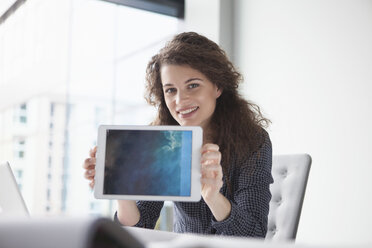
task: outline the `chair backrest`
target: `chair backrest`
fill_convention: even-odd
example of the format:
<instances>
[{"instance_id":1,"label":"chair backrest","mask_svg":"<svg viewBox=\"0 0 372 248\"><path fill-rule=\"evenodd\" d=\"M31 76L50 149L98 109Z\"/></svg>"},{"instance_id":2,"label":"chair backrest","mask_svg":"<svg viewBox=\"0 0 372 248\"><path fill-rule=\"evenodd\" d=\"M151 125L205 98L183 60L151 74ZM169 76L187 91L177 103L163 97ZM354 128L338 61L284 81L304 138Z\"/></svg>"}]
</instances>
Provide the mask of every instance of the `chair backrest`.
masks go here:
<instances>
[{"instance_id":1,"label":"chair backrest","mask_svg":"<svg viewBox=\"0 0 372 248\"><path fill-rule=\"evenodd\" d=\"M307 183L311 164L311 157L307 154L293 154L289 155L279 155L273 156L272 175L274 179L274 183L269 187L272 195L268 219L268 229L266 239L270 239L276 241L282 241L295 240L302 207Z\"/></svg>"}]
</instances>

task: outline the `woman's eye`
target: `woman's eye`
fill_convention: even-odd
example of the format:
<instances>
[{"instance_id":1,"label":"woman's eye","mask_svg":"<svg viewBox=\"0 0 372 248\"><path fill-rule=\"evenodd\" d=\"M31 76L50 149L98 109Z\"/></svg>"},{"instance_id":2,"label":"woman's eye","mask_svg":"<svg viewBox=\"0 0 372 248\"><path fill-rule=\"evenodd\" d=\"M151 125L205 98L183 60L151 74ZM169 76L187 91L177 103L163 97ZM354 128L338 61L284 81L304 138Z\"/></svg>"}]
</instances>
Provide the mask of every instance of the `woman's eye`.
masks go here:
<instances>
[{"instance_id":1,"label":"woman's eye","mask_svg":"<svg viewBox=\"0 0 372 248\"><path fill-rule=\"evenodd\" d=\"M195 83L191 83L193 84L189 84L188 87L188 88L193 89L191 88L195 88L199 86L199 84Z\"/></svg>"},{"instance_id":2,"label":"woman's eye","mask_svg":"<svg viewBox=\"0 0 372 248\"><path fill-rule=\"evenodd\" d=\"M169 88L165 90L166 91L164 92L169 94L174 92L177 90L174 88Z\"/></svg>"}]
</instances>

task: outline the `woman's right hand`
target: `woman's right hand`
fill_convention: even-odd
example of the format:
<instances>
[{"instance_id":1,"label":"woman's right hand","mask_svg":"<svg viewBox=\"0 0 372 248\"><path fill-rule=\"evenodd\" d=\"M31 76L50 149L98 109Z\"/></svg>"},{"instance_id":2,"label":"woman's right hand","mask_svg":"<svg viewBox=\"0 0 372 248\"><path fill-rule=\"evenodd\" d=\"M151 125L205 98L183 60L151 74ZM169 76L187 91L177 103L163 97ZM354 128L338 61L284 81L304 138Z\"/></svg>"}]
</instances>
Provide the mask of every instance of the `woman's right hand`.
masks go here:
<instances>
[{"instance_id":1,"label":"woman's right hand","mask_svg":"<svg viewBox=\"0 0 372 248\"><path fill-rule=\"evenodd\" d=\"M117 215L119 220L122 224L128 226L132 226L139 222L140 216L140 214L137 205L136 207L136 202L131 200L118 200L118 208ZM83 168L85 169L84 177L90 181L89 186L93 189L95 182L94 177L96 172L95 168L96 164L96 158L97 146L93 147L95 148L90 149L89 154L89 158L86 158L83 164Z\"/></svg>"},{"instance_id":2,"label":"woman's right hand","mask_svg":"<svg viewBox=\"0 0 372 248\"><path fill-rule=\"evenodd\" d=\"M97 146L96 146L89 150L89 158L85 159L83 166L83 167L85 170L84 177L90 181L89 186L93 189L95 182L94 177L96 172L95 168L96 164L96 158Z\"/></svg>"}]
</instances>

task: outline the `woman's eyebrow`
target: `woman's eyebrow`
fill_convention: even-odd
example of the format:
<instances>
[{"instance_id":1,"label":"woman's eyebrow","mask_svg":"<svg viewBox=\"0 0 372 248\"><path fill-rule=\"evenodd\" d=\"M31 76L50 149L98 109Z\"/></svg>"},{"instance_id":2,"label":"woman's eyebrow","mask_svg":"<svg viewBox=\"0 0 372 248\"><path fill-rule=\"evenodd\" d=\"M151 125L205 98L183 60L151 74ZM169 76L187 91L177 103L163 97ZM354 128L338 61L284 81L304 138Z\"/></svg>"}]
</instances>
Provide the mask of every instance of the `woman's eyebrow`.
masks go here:
<instances>
[{"instance_id":1,"label":"woman's eyebrow","mask_svg":"<svg viewBox=\"0 0 372 248\"><path fill-rule=\"evenodd\" d=\"M198 78L191 78L187 80L183 83L187 83L195 80L204 81L202 79Z\"/></svg>"},{"instance_id":2,"label":"woman's eyebrow","mask_svg":"<svg viewBox=\"0 0 372 248\"><path fill-rule=\"evenodd\" d=\"M204 81L200 78L191 78L189 79L184 82L185 84L195 80ZM164 87L173 86L173 84L171 83L167 83L161 86L164 88Z\"/></svg>"}]
</instances>

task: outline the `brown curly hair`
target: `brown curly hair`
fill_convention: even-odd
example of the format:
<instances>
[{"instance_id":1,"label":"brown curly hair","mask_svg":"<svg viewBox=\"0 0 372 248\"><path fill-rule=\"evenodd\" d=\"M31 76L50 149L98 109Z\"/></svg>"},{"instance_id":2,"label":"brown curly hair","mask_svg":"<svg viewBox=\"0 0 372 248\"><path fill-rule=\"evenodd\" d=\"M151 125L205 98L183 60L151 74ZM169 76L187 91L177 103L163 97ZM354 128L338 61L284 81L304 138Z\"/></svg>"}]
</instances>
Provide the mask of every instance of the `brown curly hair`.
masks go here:
<instances>
[{"instance_id":1,"label":"brown curly hair","mask_svg":"<svg viewBox=\"0 0 372 248\"><path fill-rule=\"evenodd\" d=\"M162 65L187 65L203 74L223 92L217 100L216 107L211 120L210 127L212 134L213 142L219 145L222 156L221 164L225 175L227 174L230 159L230 155L234 154L239 159L244 159L250 154L258 150L263 142L263 127L267 127L270 121L263 117L258 106L242 98L238 91L238 85L242 82L242 77L227 57L225 52L215 43L207 38L194 32L186 32L177 35L149 61L146 71L146 90L145 97L148 103L158 108L158 114L152 125L179 125L170 113L166 105L161 81L160 70Z\"/></svg>"}]
</instances>

